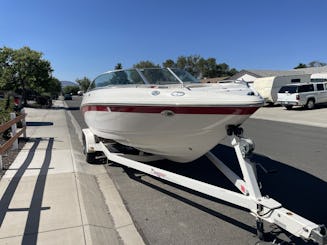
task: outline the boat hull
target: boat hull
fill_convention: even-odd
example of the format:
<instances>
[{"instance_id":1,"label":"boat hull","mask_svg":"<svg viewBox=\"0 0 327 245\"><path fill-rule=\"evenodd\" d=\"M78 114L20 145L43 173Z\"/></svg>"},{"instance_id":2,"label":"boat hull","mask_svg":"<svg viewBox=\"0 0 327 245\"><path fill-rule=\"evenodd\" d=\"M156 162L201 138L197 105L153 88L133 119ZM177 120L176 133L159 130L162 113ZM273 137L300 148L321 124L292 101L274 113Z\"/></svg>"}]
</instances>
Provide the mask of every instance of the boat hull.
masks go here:
<instances>
[{"instance_id":1,"label":"boat hull","mask_svg":"<svg viewBox=\"0 0 327 245\"><path fill-rule=\"evenodd\" d=\"M226 127L229 125L240 125L252 114L258 109L259 105L246 107L236 106L230 106L226 107L216 106L161 106L113 105L107 104L97 105L83 104L82 109L86 123L94 134L100 137L114 140L124 145L131 146L142 151L158 155L170 160L178 162L190 162L200 157L217 145L226 135Z\"/></svg>"}]
</instances>

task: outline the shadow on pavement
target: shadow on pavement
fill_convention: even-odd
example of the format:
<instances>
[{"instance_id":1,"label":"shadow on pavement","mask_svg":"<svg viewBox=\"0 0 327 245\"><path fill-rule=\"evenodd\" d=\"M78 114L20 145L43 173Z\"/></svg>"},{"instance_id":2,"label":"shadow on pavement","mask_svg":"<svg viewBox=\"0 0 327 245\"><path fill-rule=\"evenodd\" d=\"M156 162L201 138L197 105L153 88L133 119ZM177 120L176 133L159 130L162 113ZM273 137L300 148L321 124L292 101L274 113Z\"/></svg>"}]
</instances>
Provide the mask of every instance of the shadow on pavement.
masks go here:
<instances>
[{"instance_id":1,"label":"shadow on pavement","mask_svg":"<svg viewBox=\"0 0 327 245\"><path fill-rule=\"evenodd\" d=\"M49 109L54 110L62 110L73 111L80 110L80 107L79 106L75 106L69 107L57 106L59 107L52 107Z\"/></svg>"},{"instance_id":2,"label":"shadow on pavement","mask_svg":"<svg viewBox=\"0 0 327 245\"><path fill-rule=\"evenodd\" d=\"M26 170L27 170L35 155L37 148L42 140L42 138L30 139L31 142L34 142L32 148L30 149L26 158L11 180L9 184L1 198L0 203L0 228L2 225L7 212L28 212L27 219L23 236L22 244L26 245L29 244L37 244L38 233L41 215L41 211L50 209L50 207L42 207L43 196L44 192L47 175L51 161L54 138L50 138L48 141L48 145L46 149L46 153L35 185L33 194L31 202L29 207L26 207L10 209L9 206L13 198L19 183L23 176Z\"/></svg>"},{"instance_id":3,"label":"shadow on pavement","mask_svg":"<svg viewBox=\"0 0 327 245\"><path fill-rule=\"evenodd\" d=\"M26 122L26 126L52 126L53 124L53 122Z\"/></svg>"},{"instance_id":4,"label":"shadow on pavement","mask_svg":"<svg viewBox=\"0 0 327 245\"><path fill-rule=\"evenodd\" d=\"M304 106L295 106L290 110L293 111L311 111L309 110L311 109L308 109ZM316 110L327 108L327 103L323 103L319 104L316 104L314 108L312 109L310 110Z\"/></svg>"}]
</instances>

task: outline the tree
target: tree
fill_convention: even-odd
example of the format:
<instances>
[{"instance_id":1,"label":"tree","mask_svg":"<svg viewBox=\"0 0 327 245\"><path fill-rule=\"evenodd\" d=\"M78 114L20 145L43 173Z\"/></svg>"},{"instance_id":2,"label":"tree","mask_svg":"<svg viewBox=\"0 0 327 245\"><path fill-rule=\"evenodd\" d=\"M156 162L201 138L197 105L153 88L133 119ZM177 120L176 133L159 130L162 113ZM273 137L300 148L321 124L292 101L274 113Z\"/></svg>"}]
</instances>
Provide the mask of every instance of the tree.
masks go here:
<instances>
[{"instance_id":1,"label":"tree","mask_svg":"<svg viewBox=\"0 0 327 245\"><path fill-rule=\"evenodd\" d=\"M52 95L59 95L62 89L61 84L61 83L57 78L51 77L48 83L47 84L46 91L48 92Z\"/></svg>"},{"instance_id":2,"label":"tree","mask_svg":"<svg viewBox=\"0 0 327 245\"><path fill-rule=\"evenodd\" d=\"M153 62L149 61L140 61L140 62L132 66L135 68L156 68L160 67L159 65L155 65Z\"/></svg>"},{"instance_id":3,"label":"tree","mask_svg":"<svg viewBox=\"0 0 327 245\"><path fill-rule=\"evenodd\" d=\"M198 64L201 58L199 55L191 55L189 56L179 56L176 63L178 68L179 68L183 69L187 71L191 74L196 77L199 77L201 74L201 72Z\"/></svg>"},{"instance_id":4,"label":"tree","mask_svg":"<svg viewBox=\"0 0 327 245\"><path fill-rule=\"evenodd\" d=\"M312 61L307 64L299 63L299 65L293 68L295 69L306 68L315 67L319 67L326 66L327 64L327 63L322 62L318 61Z\"/></svg>"},{"instance_id":5,"label":"tree","mask_svg":"<svg viewBox=\"0 0 327 245\"><path fill-rule=\"evenodd\" d=\"M49 61L42 59L42 53L32 50L28 47L24 47L17 50L14 50L10 48L4 47L0 49L0 89L13 90L21 90L23 97L25 105L26 103L26 93L27 89L31 89L36 91L39 93L45 92L47 88L49 82L51 83L52 75L51 77L52 69Z\"/></svg>"},{"instance_id":6,"label":"tree","mask_svg":"<svg viewBox=\"0 0 327 245\"><path fill-rule=\"evenodd\" d=\"M307 65L302 63L299 63L299 65L293 68L296 69L307 68Z\"/></svg>"},{"instance_id":7,"label":"tree","mask_svg":"<svg viewBox=\"0 0 327 245\"><path fill-rule=\"evenodd\" d=\"M168 59L164 62L163 62L162 66L165 68L175 68L176 66L175 62L173 60L169 59Z\"/></svg>"},{"instance_id":8,"label":"tree","mask_svg":"<svg viewBox=\"0 0 327 245\"><path fill-rule=\"evenodd\" d=\"M178 68L184 69L191 73L194 76L198 78L204 78L202 77L210 78L227 76L231 76L237 73L237 69L230 69L228 65L224 63L217 64L216 59L211 57L207 59L202 58L198 55L192 55L187 57L183 56L178 57L176 64Z\"/></svg>"},{"instance_id":9,"label":"tree","mask_svg":"<svg viewBox=\"0 0 327 245\"><path fill-rule=\"evenodd\" d=\"M319 67L326 66L327 64L319 61L313 61L309 63L308 66L309 67Z\"/></svg>"},{"instance_id":10,"label":"tree","mask_svg":"<svg viewBox=\"0 0 327 245\"><path fill-rule=\"evenodd\" d=\"M76 84L77 82L80 86L81 90L85 92L89 87L91 83L91 80L89 78L85 77L81 78L83 79L76 79Z\"/></svg>"},{"instance_id":11,"label":"tree","mask_svg":"<svg viewBox=\"0 0 327 245\"><path fill-rule=\"evenodd\" d=\"M235 75L237 73L239 73L237 72L239 71L234 68L233 68L229 70L228 75L231 76Z\"/></svg>"},{"instance_id":12,"label":"tree","mask_svg":"<svg viewBox=\"0 0 327 245\"><path fill-rule=\"evenodd\" d=\"M220 77L229 76L229 70L230 70L228 65L225 63L221 63L217 65L218 75Z\"/></svg>"},{"instance_id":13,"label":"tree","mask_svg":"<svg viewBox=\"0 0 327 245\"><path fill-rule=\"evenodd\" d=\"M230 69L226 63L217 64L216 59L211 57L207 59L205 59L198 55L191 55L189 56L179 56L176 61L169 59L162 63L162 66L166 68L178 68L186 70L194 76L198 78L206 77L209 78L219 77L226 76L231 76L237 73L237 70L234 68ZM153 62L147 61L142 61L137 64L133 67L137 68L161 67L159 65L155 65Z\"/></svg>"},{"instance_id":14,"label":"tree","mask_svg":"<svg viewBox=\"0 0 327 245\"><path fill-rule=\"evenodd\" d=\"M201 73L200 77L212 78L217 77L219 76L217 63L215 58L209 58L205 60L206 59L201 58L198 63L199 69Z\"/></svg>"},{"instance_id":15,"label":"tree","mask_svg":"<svg viewBox=\"0 0 327 245\"><path fill-rule=\"evenodd\" d=\"M66 86L64 87L63 88L63 93L66 94L74 94L76 95L80 88L78 87L80 86Z\"/></svg>"},{"instance_id":16,"label":"tree","mask_svg":"<svg viewBox=\"0 0 327 245\"><path fill-rule=\"evenodd\" d=\"M117 70L123 69L123 67L121 63L117 63L114 69Z\"/></svg>"}]
</instances>

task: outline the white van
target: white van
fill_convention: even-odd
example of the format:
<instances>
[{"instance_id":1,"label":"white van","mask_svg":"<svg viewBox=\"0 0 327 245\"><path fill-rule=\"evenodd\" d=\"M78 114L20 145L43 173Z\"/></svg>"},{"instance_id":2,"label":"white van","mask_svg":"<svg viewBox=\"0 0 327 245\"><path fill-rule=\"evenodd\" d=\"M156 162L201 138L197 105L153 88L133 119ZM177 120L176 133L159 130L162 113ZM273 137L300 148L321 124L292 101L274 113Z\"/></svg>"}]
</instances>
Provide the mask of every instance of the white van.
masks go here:
<instances>
[{"instance_id":1,"label":"white van","mask_svg":"<svg viewBox=\"0 0 327 245\"><path fill-rule=\"evenodd\" d=\"M310 82L310 75L308 74L305 74L301 75L295 75L277 76L258 78L253 82L253 86L256 91L262 96L265 101L265 103L272 104L276 103L277 101L277 94L281 87L287 84L294 83Z\"/></svg>"},{"instance_id":2,"label":"white van","mask_svg":"<svg viewBox=\"0 0 327 245\"><path fill-rule=\"evenodd\" d=\"M315 82L305 83L291 84L281 87L278 93L278 102L280 103L289 110L294 106L304 106L308 109L313 109L316 104L327 103L327 81L325 82Z\"/></svg>"}]
</instances>

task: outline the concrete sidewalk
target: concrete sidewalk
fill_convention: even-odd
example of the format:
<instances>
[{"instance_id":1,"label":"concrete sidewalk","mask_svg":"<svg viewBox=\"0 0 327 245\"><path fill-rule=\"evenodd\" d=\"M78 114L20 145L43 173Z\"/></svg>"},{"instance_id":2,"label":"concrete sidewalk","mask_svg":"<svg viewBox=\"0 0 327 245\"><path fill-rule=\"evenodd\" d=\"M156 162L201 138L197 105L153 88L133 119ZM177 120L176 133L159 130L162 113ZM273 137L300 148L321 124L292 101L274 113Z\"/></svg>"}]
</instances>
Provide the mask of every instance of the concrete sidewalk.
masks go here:
<instances>
[{"instance_id":1,"label":"concrete sidewalk","mask_svg":"<svg viewBox=\"0 0 327 245\"><path fill-rule=\"evenodd\" d=\"M88 165L78 157L82 153L74 149L72 142L71 131L68 127L62 101L56 101L55 109L27 109L27 136L30 138L0 182L0 244L117 244L132 244L132 239L137 244L142 244L142 240L137 234L134 226L130 225L131 219L123 215L117 217L117 213L107 205L111 202L111 206L121 202L114 192L107 192L107 189L115 189L103 165ZM135 233L126 232L131 230ZM115 221L112 216L116 216Z\"/></svg>"}]
</instances>

